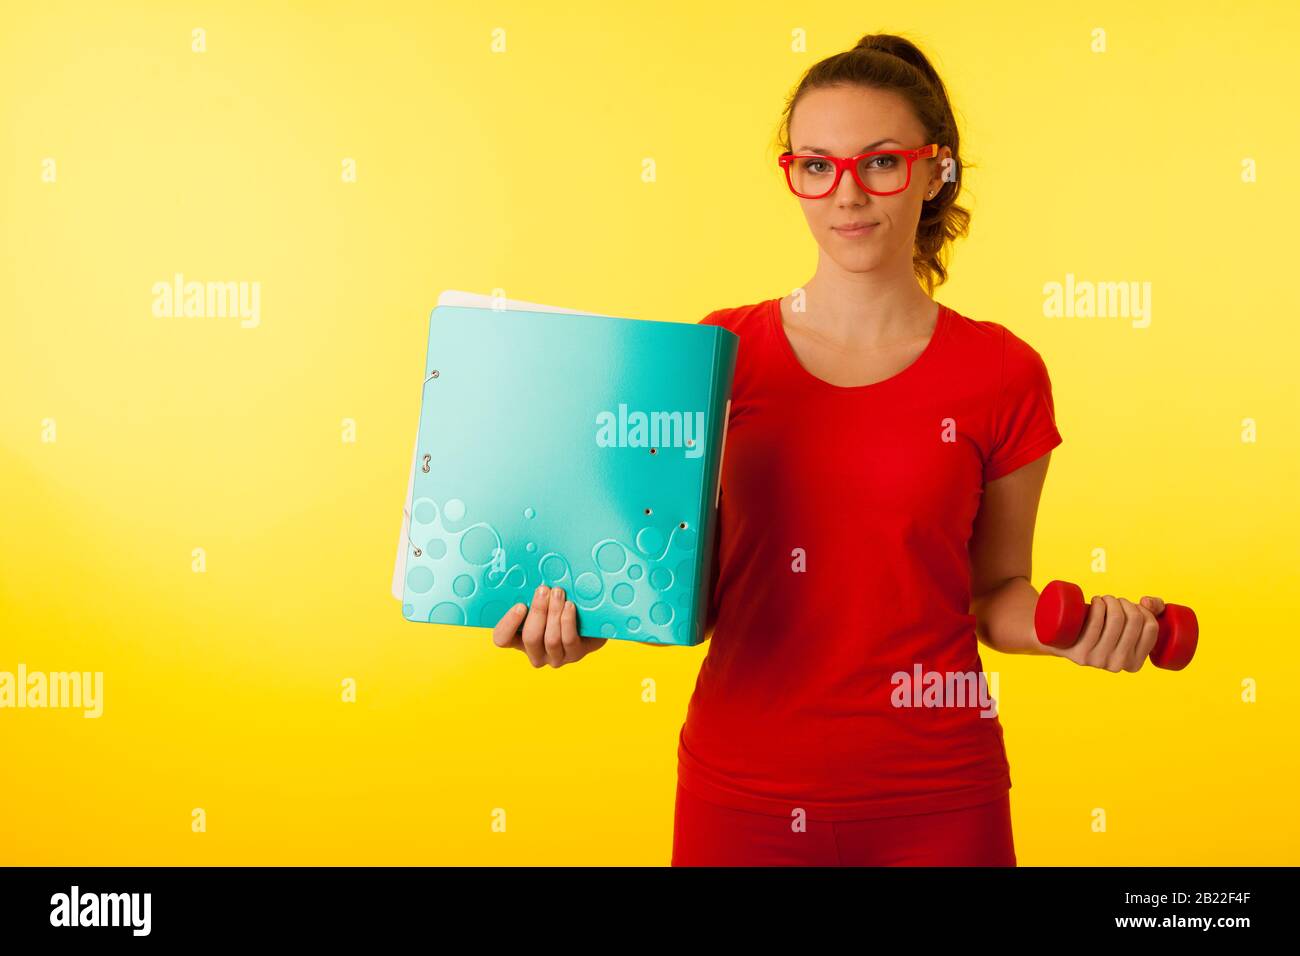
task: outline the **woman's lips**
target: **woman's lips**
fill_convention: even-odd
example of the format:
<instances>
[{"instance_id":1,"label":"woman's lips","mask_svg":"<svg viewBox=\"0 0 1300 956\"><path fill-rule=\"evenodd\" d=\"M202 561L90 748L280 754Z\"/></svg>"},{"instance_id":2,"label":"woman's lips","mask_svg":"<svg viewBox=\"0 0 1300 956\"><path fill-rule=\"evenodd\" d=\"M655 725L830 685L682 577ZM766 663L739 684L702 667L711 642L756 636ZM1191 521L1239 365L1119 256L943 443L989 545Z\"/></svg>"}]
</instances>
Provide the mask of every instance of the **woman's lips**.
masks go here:
<instances>
[{"instance_id":1,"label":"woman's lips","mask_svg":"<svg viewBox=\"0 0 1300 956\"><path fill-rule=\"evenodd\" d=\"M871 233L880 223L873 223L873 224L861 226L855 228L841 227L834 227L834 231L846 238L855 238L865 236Z\"/></svg>"}]
</instances>

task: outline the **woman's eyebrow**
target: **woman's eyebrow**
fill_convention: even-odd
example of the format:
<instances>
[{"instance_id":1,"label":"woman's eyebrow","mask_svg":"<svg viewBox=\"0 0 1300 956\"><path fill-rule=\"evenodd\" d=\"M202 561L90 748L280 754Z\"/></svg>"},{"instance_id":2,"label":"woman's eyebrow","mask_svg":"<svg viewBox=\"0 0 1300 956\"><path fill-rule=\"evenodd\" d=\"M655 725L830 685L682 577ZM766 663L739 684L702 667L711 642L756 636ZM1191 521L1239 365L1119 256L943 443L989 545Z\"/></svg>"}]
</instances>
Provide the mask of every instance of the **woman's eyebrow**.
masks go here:
<instances>
[{"instance_id":1,"label":"woman's eyebrow","mask_svg":"<svg viewBox=\"0 0 1300 956\"><path fill-rule=\"evenodd\" d=\"M859 150L859 154L868 152L886 143L894 142L901 146L901 141L891 138L887 138L866 146ZM796 148L796 152L829 155L831 151L825 148L806 146Z\"/></svg>"}]
</instances>

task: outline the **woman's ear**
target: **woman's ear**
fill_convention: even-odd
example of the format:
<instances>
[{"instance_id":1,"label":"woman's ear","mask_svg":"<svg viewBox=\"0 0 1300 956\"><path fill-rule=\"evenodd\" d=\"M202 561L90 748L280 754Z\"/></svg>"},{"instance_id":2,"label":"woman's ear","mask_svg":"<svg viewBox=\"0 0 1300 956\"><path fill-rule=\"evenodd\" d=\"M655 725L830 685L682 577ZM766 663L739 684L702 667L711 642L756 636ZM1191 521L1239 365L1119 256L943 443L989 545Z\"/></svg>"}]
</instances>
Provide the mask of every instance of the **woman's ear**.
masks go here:
<instances>
[{"instance_id":1,"label":"woman's ear","mask_svg":"<svg viewBox=\"0 0 1300 956\"><path fill-rule=\"evenodd\" d=\"M953 163L951 147L941 146L935 158L934 176L927 190L927 196L937 195L938 192L948 180L945 174L951 169Z\"/></svg>"}]
</instances>

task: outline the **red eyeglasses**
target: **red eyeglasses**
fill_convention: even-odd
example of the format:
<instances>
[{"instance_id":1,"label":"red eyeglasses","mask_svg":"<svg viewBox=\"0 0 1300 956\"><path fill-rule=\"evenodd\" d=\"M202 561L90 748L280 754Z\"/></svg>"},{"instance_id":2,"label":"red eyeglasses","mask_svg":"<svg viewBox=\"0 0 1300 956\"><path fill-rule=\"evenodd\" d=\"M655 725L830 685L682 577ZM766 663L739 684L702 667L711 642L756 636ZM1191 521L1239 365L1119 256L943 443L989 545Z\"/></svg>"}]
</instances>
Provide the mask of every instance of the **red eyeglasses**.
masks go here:
<instances>
[{"instance_id":1,"label":"red eyeglasses","mask_svg":"<svg viewBox=\"0 0 1300 956\"><path fill-rule=\"evenodd\" d=\"M824 198L836 190L845 169L849 169L858 185L867 193L878 196L892 195L906 190L910 184L913 163L919 159L936 157L939 147L936 143L914 149L878 150L847 158L816 154L783 153L777 161L785 171L788 187L798 197L812 199Z\"/></svg>"}]
</instances>

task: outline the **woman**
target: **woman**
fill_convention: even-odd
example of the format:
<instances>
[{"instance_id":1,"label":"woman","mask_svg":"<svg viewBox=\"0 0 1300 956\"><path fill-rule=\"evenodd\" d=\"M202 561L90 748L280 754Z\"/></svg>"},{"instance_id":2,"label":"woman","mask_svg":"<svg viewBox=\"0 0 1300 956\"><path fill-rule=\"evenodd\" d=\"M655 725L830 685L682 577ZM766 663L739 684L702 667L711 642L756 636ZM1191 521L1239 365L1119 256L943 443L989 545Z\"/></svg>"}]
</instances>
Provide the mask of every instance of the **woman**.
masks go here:
<instances>
[{"instance_id":1,"label":"woman","mask_svg":"<svg viewBox=\"0 0 1300 956\"><path fill-rule=\"evenodd\" d=\"M867 35L853 49L813 65L785 106L782 167L820 249L816 273L792 295L710 313L702 322L725 326L740 337L724 463L709 621L711 640L680 736L673 865L1016 865L1009 804L1010 775L1000 726L982 669L979 642L1002 652L1052 655L1112 671L1138 671L1155 643L1163 601L1094 597L1082 637L1067 651L1040 645L1032 630L1036 593L1030 582L1033 527L1052 448L1059 444L1048 372L1036 351L997 322L971 320L930 297L947 276L939 255L947 242L966 233L970 214L955 203L960 187L959 137L944 85L922 52L901 36ZM495 628L494 643L524 650L536 666L570 664L606 642L577 636L575 608L560 589L539 588L530 609L518 604Z\"/></svg>"}]
</instances>

